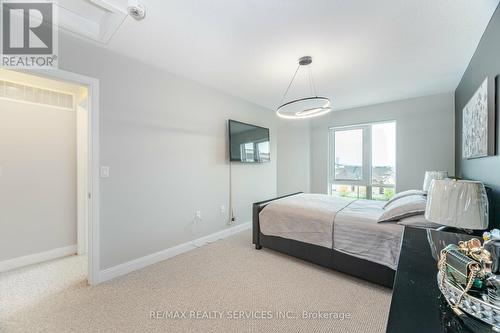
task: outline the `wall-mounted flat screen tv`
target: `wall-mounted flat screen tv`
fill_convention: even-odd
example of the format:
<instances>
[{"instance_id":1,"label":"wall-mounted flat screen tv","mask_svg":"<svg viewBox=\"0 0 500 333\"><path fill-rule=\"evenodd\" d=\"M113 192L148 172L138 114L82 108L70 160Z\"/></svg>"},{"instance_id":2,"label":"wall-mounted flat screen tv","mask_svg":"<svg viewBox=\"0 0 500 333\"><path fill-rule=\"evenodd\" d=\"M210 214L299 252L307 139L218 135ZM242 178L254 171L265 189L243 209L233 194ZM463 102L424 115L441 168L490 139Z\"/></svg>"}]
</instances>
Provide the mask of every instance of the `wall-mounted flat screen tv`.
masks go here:
<instances>
[{"instance_id":1,"label":"wall-mounted flat screen tv","mask_svg":"<svg viewBox=\"0 0 500 333\"><path fill-rule=\"evenodd\" d=\"M229 141L230 161L237 161L247 163L255 163L270 162L270 150L269 129L232 120L229 120Z\"/></svg>"}]
</instances>

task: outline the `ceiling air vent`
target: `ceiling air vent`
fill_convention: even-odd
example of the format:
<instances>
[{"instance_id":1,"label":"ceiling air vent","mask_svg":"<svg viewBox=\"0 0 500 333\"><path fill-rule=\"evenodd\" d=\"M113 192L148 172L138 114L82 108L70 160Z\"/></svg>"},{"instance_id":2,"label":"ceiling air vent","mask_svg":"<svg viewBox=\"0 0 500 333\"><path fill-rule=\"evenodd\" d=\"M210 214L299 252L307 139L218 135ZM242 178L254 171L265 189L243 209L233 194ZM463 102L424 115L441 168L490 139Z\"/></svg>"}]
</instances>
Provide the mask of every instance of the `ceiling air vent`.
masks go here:
<instances>
[{"instance_id":1,"label":"ceiling air vent","mask_svg":"<svg viewBox=\"0 0 500 333\"><path fill-rule=\"evenodd\" d=\"M66 0L56 2L58 9L58 24L59 28L91 39L100 43L107 44L111 38L121 25L127 16L127 10L109 0Z\"/></svg>"}]
</instances>

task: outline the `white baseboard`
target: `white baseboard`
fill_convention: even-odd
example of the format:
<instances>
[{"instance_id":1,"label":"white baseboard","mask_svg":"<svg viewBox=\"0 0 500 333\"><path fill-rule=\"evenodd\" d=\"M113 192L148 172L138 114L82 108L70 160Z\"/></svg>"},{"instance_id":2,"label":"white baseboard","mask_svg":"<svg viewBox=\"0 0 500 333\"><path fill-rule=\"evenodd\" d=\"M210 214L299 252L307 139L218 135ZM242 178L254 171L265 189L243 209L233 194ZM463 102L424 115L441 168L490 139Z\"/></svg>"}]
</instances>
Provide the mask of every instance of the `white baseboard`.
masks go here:
<instances>
[{"instance_id":1,"label":"white baseboard","mask_svg":"<svg viewBox=\"0 0 500 333\"><path fill-rule=\"evenodd\" d=\"M63 247L43 252L2 261L0 263L0 272L3 272L17 268L46 261L51 260L70 255L76 254L77 250L77 245L70 245L72 246Z\"/></svg>"},{"instance_id":2,"label":"white baseboard","mask_svg":"<svg viewBox=\"0 0 500 333\"><path fill-rule=\"evenodd\" d=\"M251 228L251 222L242 223L212 234L166 249L161 251L120 264L100 271L99 278L99 282L104 282L140 269L145 267L195 249L208 243L222 239Z\"/></svg>"}]
</instances>

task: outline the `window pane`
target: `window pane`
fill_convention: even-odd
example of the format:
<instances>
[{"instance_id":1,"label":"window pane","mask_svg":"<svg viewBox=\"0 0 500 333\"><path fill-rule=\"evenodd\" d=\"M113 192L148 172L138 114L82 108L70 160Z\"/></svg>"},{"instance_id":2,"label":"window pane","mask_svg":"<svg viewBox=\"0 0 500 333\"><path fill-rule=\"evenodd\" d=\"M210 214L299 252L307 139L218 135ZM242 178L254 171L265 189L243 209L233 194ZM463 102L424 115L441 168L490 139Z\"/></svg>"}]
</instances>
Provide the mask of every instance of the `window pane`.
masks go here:
<instances>
[{"instance_id":1,"label":"window pane","mask_svg":"<svg viewBox=\"0 0 500 333\"><path fill-rule=\"evenodd\" d=\"M374 200L378 200L385 201L391 199L394 194L394 188L383 187L379 187L375 186L373 187L372 188L372 199Z\"/></svg>"},{"instance_id":2,"label":"window pane","mask_svg":"<svg viewBox=\"0 0 500 333\"><path fill-rule=\"evenodd\" d=\"M334 196L340 197L357 198L366 199L367 197L367 189L365 186L349 185L336 185L332 184L331 187L331 194Z\"/></svg>"},{"instance_id":3,"label":"window pane","mask_svg":"<svg viewBox=\"0 0 500 333\"><path fill-rule=\"evenodd\" d=\"M335 154L334 167L336 180L362 180L362 167L363 145L363 129L353 129L351 130L339 130L335 131L335 145L334 150Z\"/></svg>"},{"instance_id":4,"label":"window pane","mask_svg":"<svg viewBox=\"0 0 500 333\"><path fill-rule=\"evenodd\" d=\"M389 123L385 123L372 125L372 184L375 186L394 185L396 176L395 171L396 141L395 143L396 137L395 125L394 121Z\"/></svg>"}]
</instances>

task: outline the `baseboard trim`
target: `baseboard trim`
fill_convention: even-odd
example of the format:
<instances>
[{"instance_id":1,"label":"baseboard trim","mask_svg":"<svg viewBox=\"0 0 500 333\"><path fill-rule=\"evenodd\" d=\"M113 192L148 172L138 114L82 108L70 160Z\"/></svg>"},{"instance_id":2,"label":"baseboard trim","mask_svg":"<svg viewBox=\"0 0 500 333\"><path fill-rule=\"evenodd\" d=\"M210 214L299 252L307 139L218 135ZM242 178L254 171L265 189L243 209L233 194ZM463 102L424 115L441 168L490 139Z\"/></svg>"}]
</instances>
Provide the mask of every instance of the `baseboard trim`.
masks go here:
<instances>
[{"instance_id":1,"label":"baseboard trim","mask_svg":"<svg viewBox=\"0 0 500 333\"><path fill-rule=\"evenodd\" d=\"M212 234L166 249L152 254L129 261L100 271L99 278L99 282L104 282L129 273L141 269L145 267L195 249L212 242L222 239L251 228L251 222L242 223Z\"/></svg>"},{"instance_id":2,"label":"baseboard trim","mask_svg":"<svg viewBox=\"0 0 500 333\"><path fill-rule=\"evenodd\" d=\"M22 267L29 265L35 264L50 260L56 259L62 257L71 255L76 254L77 250L77 244L69 246L58 248L51 250L11 259L2 261L0 263L0 272L3 272Z\"/></svg>"}]
</instances>

